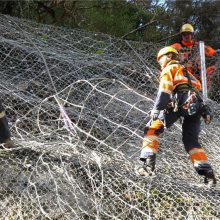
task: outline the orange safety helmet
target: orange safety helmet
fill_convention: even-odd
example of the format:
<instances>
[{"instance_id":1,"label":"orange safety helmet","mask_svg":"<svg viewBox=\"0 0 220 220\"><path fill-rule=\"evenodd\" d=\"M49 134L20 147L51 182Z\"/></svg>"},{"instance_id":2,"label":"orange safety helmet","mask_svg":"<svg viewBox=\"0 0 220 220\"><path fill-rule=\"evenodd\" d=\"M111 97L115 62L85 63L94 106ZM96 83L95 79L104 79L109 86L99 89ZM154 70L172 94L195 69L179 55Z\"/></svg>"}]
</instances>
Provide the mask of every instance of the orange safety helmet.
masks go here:
<instances>
[{"instance_id":1,"label":"orange safety helmet","mask_svg":"<svg viewBox=\"0 0 220 220\"><path fill-rule=\"evenodd\" d=\"M181 27L180 32L181 35L183 32L189 32L193 33L194 31L194 29L192 25L190 24L185 24Z\"/></svg>"},{"instance_id":2,"label":"orange safety helmet","mask_svg":"<svg viewBox=\"0 0 220 220\"><path fill-rule=\"evenodd\" d=\"M158 52L157 57L157 61L164 55L165 55L169 53L174 53L178 55L178 51L174 48L170 46L168 46L163 48Z\"/></svg>"}]
</instances>

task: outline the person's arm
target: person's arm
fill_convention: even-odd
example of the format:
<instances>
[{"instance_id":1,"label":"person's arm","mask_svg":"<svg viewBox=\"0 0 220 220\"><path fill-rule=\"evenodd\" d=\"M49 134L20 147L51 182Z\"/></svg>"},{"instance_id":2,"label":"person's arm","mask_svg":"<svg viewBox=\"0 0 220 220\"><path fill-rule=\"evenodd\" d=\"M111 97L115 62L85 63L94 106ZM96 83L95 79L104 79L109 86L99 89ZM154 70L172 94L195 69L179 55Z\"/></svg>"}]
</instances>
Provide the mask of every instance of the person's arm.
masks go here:
<instances>
[{"instance_id":1,"label":"person's arm","mask_svg":"<svg viewBox=\"0 0 220 220\"><path fill-rule=\"evenodd\" d=\"M205 55L209 57L212 56L216 55L217 52L218 51L209 46L205 46Z\"/></svg>"},{"instance_id":2,"label":"person's arm","mask_svg":"<svg viewBox=\"0 0 220 220\"><path fill-rule=\"evenodd\" d=\"M173 91L173 81L172 77L171 70L170 66L169 66L162 71L161 75L159 88L155 102L154 107L154 109L158 110L162 110L166 109L167 106L170 101L170 97Z\"/></svg>"},{"instance_id":3,"label":"person's arm","mask_svg":"<svg viewBox=\"0 0 220 220\"><path fill-rule=\"evenodd\" d=\"M178 50L180 50L182 47L180 43L175 43L171 45L170 46Z\"/></svg>"}]
</instances>

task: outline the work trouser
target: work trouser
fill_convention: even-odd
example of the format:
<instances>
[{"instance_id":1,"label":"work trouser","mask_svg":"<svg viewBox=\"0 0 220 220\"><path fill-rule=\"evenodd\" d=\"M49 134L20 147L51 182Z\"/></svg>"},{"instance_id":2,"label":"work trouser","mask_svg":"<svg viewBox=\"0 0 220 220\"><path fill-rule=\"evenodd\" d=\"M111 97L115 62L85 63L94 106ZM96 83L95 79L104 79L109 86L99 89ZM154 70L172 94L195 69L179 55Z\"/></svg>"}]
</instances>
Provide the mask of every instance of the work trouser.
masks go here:
<instances>
[{"instance_id":1,"label":"work trouser","mask_svg":"<svg viewBox=\"0 0 220 220\"><path fill-rule=\"evenodd\" d=\"M10 138L11 135L10 134L9 126L8 125L8 121L6 117L4 107L3 108L1 101L0 104L0 141L1 143L5 140L9 138Z\"/></svg>"},{"instance_id":2,"label":"work trouser","mask_svg":"<svg viewBox=\"0 0 220 220\"><path fill-rule=\"evenodd\" d=\"M200 108L201 104L197 99L196 108L196 113L192 115L189 115L187 110L180 107L177 112L173 112L173 108L167 108L163 114L161 113L158 119L154 121L150 119L145 128L144 133L143 147L142 152L140 158L144 158L154 154L157 154L158 150L158 138L160 134L164 132L164 127L168 128L174 124L181 116L183 117L182 130L182 139L185 149L189 155L192 162L195 167L199 165L208 163L208 158L204 150L201 146L198 140L199 136L201 123L200 121L201 117L200 112ZM187 98L187 93L183 93L179 95L179 100L180 106Z\"/></svg>"}]
</instances>

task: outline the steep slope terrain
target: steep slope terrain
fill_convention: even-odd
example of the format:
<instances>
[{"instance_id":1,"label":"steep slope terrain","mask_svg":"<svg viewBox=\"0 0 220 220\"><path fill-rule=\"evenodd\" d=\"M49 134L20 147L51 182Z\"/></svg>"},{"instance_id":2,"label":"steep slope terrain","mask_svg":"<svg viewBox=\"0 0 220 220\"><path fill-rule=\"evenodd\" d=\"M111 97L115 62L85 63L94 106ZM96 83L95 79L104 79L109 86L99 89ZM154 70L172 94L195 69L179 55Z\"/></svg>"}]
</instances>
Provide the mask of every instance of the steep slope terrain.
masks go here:
<instances>
[{"instance_id":1,"label":"steep slope terrain","mask_svg":"<svg viewBox=\"0 0 220 220\"><path fill-rule=\"evenodd\" d=\"M181 142L181 123L177 123L160 137L160 149L157 161L156 175L150 178L140 178L135 173L135 167L139 166L139 155L142 141L143 129L148 117L148 112L151 108L157 91L159 70L154 58L161 45L147 43L133 42L112 38L106 35L89 33L76 30L53 27L5 16L0 16L0 71L1 83L0 87L1 97L5 106L14 140L20 146L15 150L0 150L0 184L1 206L0 219L71 219L215 219L220 219L220 187L210 188L204 185L202 179L195 173ZM201 142L207 151L218 178L220 174L218 167L220 162L219 152L220 114L219 103L209 100L214 113L213 124L206 126L202 123Z\"/></svg>"}]
</instances>

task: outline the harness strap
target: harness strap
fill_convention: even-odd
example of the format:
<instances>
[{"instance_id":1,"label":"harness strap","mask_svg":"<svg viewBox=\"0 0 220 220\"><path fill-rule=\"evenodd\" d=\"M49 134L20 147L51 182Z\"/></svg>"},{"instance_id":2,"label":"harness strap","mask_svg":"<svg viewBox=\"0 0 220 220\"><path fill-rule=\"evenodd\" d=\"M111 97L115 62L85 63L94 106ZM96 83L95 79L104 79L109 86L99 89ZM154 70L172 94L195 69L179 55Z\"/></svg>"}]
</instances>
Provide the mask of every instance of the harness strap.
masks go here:
<instances>
[{"instance_id":1,"label":"harness strap","mask_svg":"<svg viewBox=\"0 0 220 220\"><path fill-rule=\"evenodd\" d=\"M182 41L179 42L182 48L180 48L184 50L185 49L187 50L182 52L187 52L188 54L187 62L193 59L195 55L195 49L197 45L197 42L193 42L192 48L190 48L183 44ZM195 63L193 63L192 68L194 67ZM187 61L182 62L185 64L186 62Z\"/></svg>"},{"instance_id":2,"label":"harness strap","mask_svg":"<svg viewBox=\"0 0 220 220\"><path fill-rule=\"evenodd\" d=\"M189 74L185 67L184 67L183 71L184 75L188 80L189 87L192 89L195 87L192 86L192 82Z\"/></svg>"}]
</instances>

